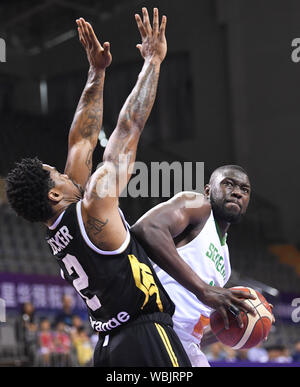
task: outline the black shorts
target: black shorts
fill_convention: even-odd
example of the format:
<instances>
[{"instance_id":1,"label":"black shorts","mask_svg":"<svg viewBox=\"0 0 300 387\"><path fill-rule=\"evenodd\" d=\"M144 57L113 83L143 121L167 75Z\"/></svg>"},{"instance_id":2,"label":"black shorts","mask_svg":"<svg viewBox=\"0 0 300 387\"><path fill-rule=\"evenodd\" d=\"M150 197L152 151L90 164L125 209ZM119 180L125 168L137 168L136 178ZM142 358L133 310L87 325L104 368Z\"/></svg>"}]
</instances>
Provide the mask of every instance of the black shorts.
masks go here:
<instances>
[{"instance_id":1,"label":"black shorts","mask_svg":"<svg viewBox=\"0 0 300 387\"><path fill-rule=\"evenodd\" d=\"M117 331L108 333L106 336L101 335L95 349L94 358L94 367L191 367L191 364L179 339L172 327L172 320L169 314L161 313L154 313L147 315L143 315L138 318Z\"/></svg>"}]
</instances>

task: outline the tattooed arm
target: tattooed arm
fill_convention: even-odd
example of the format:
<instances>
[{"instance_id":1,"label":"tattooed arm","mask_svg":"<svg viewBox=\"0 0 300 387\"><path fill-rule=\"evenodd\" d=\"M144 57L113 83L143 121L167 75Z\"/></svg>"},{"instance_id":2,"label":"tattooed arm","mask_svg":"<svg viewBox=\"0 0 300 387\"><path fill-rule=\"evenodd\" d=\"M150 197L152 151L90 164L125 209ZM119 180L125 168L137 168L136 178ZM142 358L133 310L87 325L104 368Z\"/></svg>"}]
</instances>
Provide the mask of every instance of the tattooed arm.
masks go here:
<instances>
[{"instance_id":1,"label":"tattooed arm","mask_svg":"<svg viewBox=\"0 0 300 387\"><path fill-rule=\"evenodd\" d=\"M118 210L118 197L127 184L131 175L133 164L135 160L138 142L142 131L149 116L155 100L160 70L160 66L166 55L167 47L165 35L166 17L162 18L161 26L159 26L158 10L154 8L153 29L151 26L147 10L143 7L143 22L137 14L136 20L142 39L142 44L136 45L145 61L134 88L125 103L120 113L116 128L110 137L103 158L103 164L91 177L87 186L82 205L82 215L89 237L94 244L102 249L111 251L120 248L126 237L126 231Z\"/></svg>"},{"instance_id":2,"label":"tattooed arm","mask_svg":"<svg viewBox=\"0 0 300 387\"><path fill-rule=\"evenodd\" d=\"M104 43L103 48L100 44L90 24L86 22L82 17L76 21L78 26L79 38L86 51L90 67L88 74L88 79L80 99L69 133L67 162L65 168L65 173L73 180L85 188L86 183L91 174L92 168L92 155L97 143L102 124L103 108L103 93L105 74L105 69L110 65L111 61L110 46L108 42Z\"/></svg>"}]
</instances>

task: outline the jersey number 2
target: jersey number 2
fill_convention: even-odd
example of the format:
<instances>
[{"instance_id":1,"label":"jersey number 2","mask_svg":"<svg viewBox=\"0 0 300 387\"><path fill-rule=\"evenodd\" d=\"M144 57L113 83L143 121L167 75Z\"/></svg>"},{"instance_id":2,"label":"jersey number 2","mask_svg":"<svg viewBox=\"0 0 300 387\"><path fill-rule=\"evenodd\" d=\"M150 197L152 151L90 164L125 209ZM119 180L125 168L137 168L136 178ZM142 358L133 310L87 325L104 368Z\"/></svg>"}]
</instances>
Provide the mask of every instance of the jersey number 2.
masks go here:
<instances>
[{"instance_id":1,"label":"jersey number 2","mask_svg":"<svg viewBox=\"0 0 300 387\"><path fill-rule=\"evenodd\" d=\"M79 277L73 280L73 285L76 290L81 296L85 301L89 308L93 311L95 311L101 307L101 304L99 299L95 294L92 298L88 298L82 291L88 288L89 284L87 275L83 269L81 265L75 256L68 254L62 259L64 264L69 275L71 275L75 272Z\"/></svg>"}]
</instances>

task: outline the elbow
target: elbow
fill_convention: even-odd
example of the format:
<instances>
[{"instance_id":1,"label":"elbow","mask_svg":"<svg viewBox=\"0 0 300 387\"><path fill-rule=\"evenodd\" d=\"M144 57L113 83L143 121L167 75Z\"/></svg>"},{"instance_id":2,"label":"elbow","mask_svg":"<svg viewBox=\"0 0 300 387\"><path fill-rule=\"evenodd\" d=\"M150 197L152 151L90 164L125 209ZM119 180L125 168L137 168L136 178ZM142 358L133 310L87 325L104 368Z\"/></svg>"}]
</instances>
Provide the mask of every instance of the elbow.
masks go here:
<instances>
[{"instance_id":1,"label":"elbow","mask_svg":"<svg viewBox=\"0 0 300 387\"><path fill-rule=\"evenodd\" d=\"M141 119L141 117L136 113L132 112L125 110L127 111L121 111L118 121L117 126L117 128L121 131L125 133L141 133L143 129L145 124L145 120Z\"/></svg>"}]
</instances>

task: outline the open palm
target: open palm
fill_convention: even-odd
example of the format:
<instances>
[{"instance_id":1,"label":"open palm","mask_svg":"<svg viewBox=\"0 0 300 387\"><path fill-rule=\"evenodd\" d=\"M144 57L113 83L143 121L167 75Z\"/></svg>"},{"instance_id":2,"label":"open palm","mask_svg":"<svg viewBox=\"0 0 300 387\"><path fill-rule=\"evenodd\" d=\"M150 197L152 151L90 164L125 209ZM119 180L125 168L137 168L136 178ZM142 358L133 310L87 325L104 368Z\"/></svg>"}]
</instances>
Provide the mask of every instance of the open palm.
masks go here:
<instances>
[{"instance_id":1,"label":"open palm","mask_svg":"<svg viewBox=\"0 0 300 387\"><path fill-rule=\"evenodd\" d=\"M112 61L112 56L110 50L110 46L109 42L105 42L102 47L97 38L91 25L82 18L76 20L78 27L79 39L84 48L85 48L90 66L95 68L99 70L104 69L110 65Z\"/></svg>"}]
</instances>

